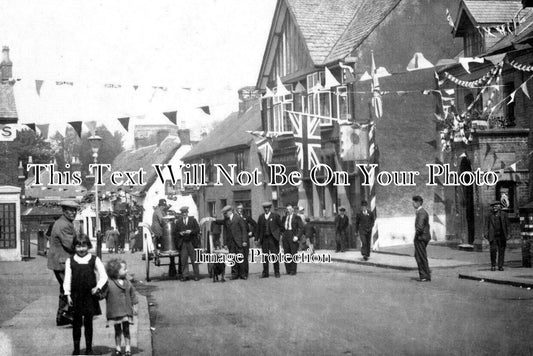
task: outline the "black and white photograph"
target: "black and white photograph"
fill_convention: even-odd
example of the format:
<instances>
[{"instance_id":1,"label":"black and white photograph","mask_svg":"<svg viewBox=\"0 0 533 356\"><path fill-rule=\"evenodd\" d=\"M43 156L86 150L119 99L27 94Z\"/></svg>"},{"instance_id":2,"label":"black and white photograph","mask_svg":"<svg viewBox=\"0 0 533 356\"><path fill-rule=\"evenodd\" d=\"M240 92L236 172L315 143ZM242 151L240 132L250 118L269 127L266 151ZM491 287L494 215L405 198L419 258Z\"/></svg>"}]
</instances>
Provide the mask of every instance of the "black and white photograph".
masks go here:
<instances>
[{"instance_id":1,"label":"black and white photograph","mask_svg":"<svg viewBox=\"0 0 533 356\"><path fill-rule=\"evenodd\" d=\"M533 0L94 0L0 0L0 355L395 355L533 355Z\"/></svg>"}]
</instances>

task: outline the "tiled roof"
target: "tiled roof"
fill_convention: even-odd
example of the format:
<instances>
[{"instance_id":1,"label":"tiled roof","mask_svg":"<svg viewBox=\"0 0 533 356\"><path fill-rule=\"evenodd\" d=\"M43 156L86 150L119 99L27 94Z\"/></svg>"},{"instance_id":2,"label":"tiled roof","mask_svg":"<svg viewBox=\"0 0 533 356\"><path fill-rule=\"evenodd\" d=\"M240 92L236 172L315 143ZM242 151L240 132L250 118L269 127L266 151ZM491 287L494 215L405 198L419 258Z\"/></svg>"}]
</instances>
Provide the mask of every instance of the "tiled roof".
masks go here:
<instances>
[{"instance_id":1,"label":"tiled roof","mask_svg":"<svg viewBox=\"0 0 533 356\"><path fill-rule=\"evenodd\" d=\"M239 146L245 145L249 146L254 138L251 134L246 133L247 130L260 130L261 126L261 117L259 103L256 103L240 116L235 112L231 114L221 122L204 138L183 157L184 161L200 156L209 154Z\"/></svg>"},{"instance_id":2,"label":"tiled roof","mask_svg":"<svg viewBox=\"0 0 533 356\"><path fill-rule=\"evenodd\" d=\"M501 23L506 23L511 21L516 14L522 7L521 1L511 0L498 1L492 0L464 0L464 4L474 19L478 24Z\"/></svg>"},{"instance_id":3,"label":"tiled roof","mask_svg":"<svg viewBox=\"0 0 533 356\"><path fill-rule=\"evenodd\" d=\"M13 91L13 85L8 83L0 83L0 124L11 123L16 122L18 117L16 108L15 103L15 99Z\"/></svg>"},{"instance_id":4,"label":"tiled roof","mask_svg":"<svg viewBox=\"0 0 533 356\"><path fill-rule=\"evenodd\" d=\"M28 177L25 181L25 196L33 198L37 198L41 201L58 201L68 199L81 199L86 194L87 190L83 185L50 185L50 176L49 172L41 172L40 178L41 186L34 185L35 180L35 176Z\"/></svg>"},{"instance_id":5,"label":"tiled roof","mask_svg":"<svg viewBox=\"0 0 533 356\"><path fill-rule=\"evenodd\" d=\"M111 166L113 171L138 171L142 168L145 173L144 180L147 184L140 186L133 186L131 193L135 194L147 191L155 181L157 177L155 169L152 166L152 164L165 164L169 162L181 145L179 138L176 136L167 136L159 146L155 145L144 147L134 150L124 151L115 158ZM113 191L118 188L111 184L107 184L101 188L104 191ZM111 172L107 171L103 176L104 182L109 182Z\"/></svg>"},{"instance_id":6,"label":"tiled roof","mask_svg":"<svg viewBox=\"0 0 533 356\"><path fill-rule=\"evenodd\" d=\"M347 56L387 15L401 0L286 0L290 10L303 36L314 64L321 65Z\"/></svg>"},{"instance_id":7,"label":"tiled roof","mask_svg":"<svg viewBox=\"0 0 533 356\"><path fill-rule=\"evenodd\" d=\"M358 47L361 43L386 17L396 6L402 0L367 0L362 2L361 6L357 10L354 16L346 30L335 45L331 52L325 60L325 64L346 57L354 48Z\"/></svg>"}]
</instances>

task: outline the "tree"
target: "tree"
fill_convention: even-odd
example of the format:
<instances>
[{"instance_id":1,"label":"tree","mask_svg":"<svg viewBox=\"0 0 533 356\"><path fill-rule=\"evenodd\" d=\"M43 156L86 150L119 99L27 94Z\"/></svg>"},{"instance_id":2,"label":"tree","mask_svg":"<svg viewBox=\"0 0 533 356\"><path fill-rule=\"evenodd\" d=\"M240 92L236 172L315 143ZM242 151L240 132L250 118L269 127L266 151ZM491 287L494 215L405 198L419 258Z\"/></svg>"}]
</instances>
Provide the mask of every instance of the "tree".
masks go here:
<instances>
[{"instance_id":1,"label":"tree","mask_svg":"<svg viewBox=\"0 0 533 356\"><path fill-rule=\"evenodd\" d=\"M51 144L40 136L36 134L34 130L22 130L17 133L16 138L10 146L11 153L18 155L19 161L22 161L22 164L25 170L30 156L32 157L32 163L49 163L54 158L54 151Z\"/></svg>"}]
</instances>

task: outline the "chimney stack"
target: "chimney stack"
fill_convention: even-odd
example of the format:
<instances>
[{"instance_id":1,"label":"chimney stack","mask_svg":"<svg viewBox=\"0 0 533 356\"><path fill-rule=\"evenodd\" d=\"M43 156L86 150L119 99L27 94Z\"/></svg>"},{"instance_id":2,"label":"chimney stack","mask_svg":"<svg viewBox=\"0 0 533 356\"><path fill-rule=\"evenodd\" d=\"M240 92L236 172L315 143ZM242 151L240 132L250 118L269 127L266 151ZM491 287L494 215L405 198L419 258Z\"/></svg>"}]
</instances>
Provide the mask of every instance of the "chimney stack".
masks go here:
<instances>
[{"instance_id":1,"label":"chimney stack","mask_svg":"<svg viewBox=\"0 0 533 356\"><path fill-rule=\"evenodd\" d=\"M261 96L260 92L256 88L252 86L247 86L249 87L244 87L238 90L239 102L239 115L241 115L245 112L256 103L257 103Z\"/></svg>"},{"instance_id":2,"label":"chimney stack","mask_svg":"<svg viewBox=\"0 0 533 356\"><path fill-rule=\"evenodd\" d=\"M9 47L7 46L3 46L2 51L2 60L0 63L0 67L1 79L4 81L9 79L12 78L12 63L9 57Z\"/></svg>"}]
</instances>

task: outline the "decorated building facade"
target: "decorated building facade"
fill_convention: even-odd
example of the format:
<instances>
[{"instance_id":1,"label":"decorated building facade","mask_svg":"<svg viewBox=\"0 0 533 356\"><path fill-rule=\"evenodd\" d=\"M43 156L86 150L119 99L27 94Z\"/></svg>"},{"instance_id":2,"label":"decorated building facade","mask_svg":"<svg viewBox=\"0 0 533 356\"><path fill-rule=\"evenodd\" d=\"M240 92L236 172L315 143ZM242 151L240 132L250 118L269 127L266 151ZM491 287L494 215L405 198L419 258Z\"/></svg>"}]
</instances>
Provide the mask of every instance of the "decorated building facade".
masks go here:
<instances>
[{"instance_id":1,"label":"decorated building facade","mask_svg":"<svg viewBox=\"0 0 533 356\"><path fill-rule=\"evenodd\" d=\"M421 194L430 213L433 239L445 240L444 207L435 206L435 187L426 185L428 171L426 164L435 162L439 155L437 124L434 117L435 103L433 95L423 95L436 86L433 65L438 59L454 57L461 50L461 43L450 36L450 28L445 16L447 8L457 9L456 1L381 0L377 1L322 1L280 0L277 4L257 84L264 93L262 104L262 125L268 136L273 137L273 163L284 164L288 170L300 170L304 176L303 185L280 187L275 194L279 205L290 203L303 206L307 213L319 226L326 246L332 247L334 242L333 220L340 206L345 206L352 223L362 200L367 200L378 216L374 240L380 246L411 242L414 231L411 196ZM347 172L348 178L344 184L315 184L311 178L311 169L319 163L329 167L332 171ZM378 172L417 171L421 173L413 186L377 184ZM368 183L358 164L378 164L376 175ZM316 171L320 183L328 178L328 170L324 167ZM356 246L353 238L349 245Z\"/></svg>"}]
</instances>

